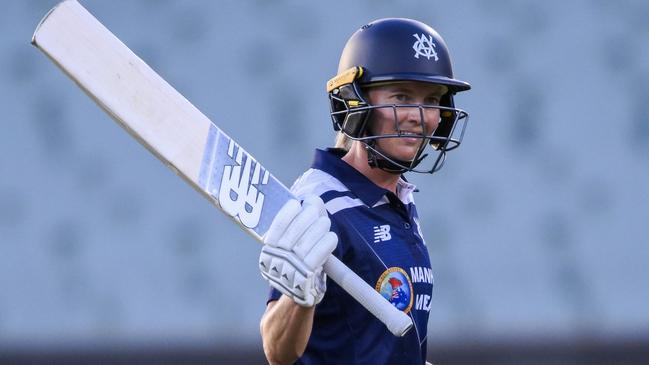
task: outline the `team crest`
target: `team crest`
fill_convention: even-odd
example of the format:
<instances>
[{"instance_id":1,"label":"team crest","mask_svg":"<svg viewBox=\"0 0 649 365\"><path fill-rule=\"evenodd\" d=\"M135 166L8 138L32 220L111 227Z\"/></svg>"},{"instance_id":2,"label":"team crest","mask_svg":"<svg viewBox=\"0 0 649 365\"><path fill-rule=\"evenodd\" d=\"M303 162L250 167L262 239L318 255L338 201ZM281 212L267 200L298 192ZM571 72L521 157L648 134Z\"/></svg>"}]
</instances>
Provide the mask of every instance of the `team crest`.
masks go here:
<instances>
[{"instance_id":1,"label":"team crest","mask_svg":"<svg viewBox=\"0 0 649 365\"><path fill-rule=\"evenodd\" d=\"M416 40L412 47L415 51L415 58L419 59L419 55L420 56L426 57L428 61L432 58L436 61L440 60L435 50L436 45L433 41L432 35L428 35L428 37L424 34L413 34Z\"/></svg>"},{"instance_id":2,"label":"team crest","mask_svg":"<svg viewBox=\"0 0 649 365\"><path fill-rule=\"evenodd\" d=\"M406 271L399 267L392 267L384 271L377 282L375 289L385 298L398 309L406 313L410 312L413 302L413 287Z\"/></svg>"}]
</instances>

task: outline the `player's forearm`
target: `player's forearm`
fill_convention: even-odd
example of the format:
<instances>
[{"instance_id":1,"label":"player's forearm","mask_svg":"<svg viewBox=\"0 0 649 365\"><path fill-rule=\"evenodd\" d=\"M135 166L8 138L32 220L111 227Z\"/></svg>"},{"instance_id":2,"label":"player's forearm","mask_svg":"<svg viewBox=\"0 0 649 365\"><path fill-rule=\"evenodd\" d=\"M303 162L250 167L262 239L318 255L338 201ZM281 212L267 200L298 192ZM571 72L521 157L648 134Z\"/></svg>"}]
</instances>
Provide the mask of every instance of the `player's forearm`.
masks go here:
<instances>
[{"instance_id":1,"label":"player's forearm","mask_svg":"<svg viewBox=\"0 0 649 365\"><path fill-rule=\"evenodd\" d=\"M260 328L263 341L264 352L268 360L271 365L280 364L291 364L303 354L310 336L313 322L314 307L307 308L299 306L289 298L283 295L278 301L270 303L262 319Z\"/></svg>"}]
</instances>

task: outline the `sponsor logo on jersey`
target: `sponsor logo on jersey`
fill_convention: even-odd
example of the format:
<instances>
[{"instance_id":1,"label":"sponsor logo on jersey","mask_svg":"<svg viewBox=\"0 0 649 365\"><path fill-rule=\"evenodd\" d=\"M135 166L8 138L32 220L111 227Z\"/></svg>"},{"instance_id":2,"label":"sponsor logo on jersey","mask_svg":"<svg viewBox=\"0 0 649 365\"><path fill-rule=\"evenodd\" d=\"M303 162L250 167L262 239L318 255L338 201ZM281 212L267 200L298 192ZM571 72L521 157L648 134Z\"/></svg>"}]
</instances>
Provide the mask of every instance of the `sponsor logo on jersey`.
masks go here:
<instances>
[{"instance_id":1,"label":"sponsor logo on jersey","mask_svg":"<svg viewBox=\"0 0 649 365\"><path fill-rule=\"evenodd\" d=\"M411 310L413 303L413 287L406 271L399 267L391 267L384 271L377 282L375 288L379 293L398 309L406 313L407 313Z\"/></svg>"},{"instance_id":2,"label":"sponsor logo on jersey","mask_svg":"<svg viewBox=\"0 0 649 365\"><path fill-rule=\"evenodd\" d=\"M373 227L374 235L374 243L382 242L390 240L392 237L390 233L390 226L388 225L381 225L379 226L375 226Z\"/></svg>"},{"instance_id":3,"label":"sponsor logo on jersey","mask_svg":"<svg viewBox=\"0 0 649 365\"><path fill-rule=\"evenodd\" d=\"M426 57L428 61L432 58L436 61L440 60L435 50L436 45L433 43L432 35L428 35L428 37L424 34L413 34L416 40L412 47L415 51L415 58L419 59L419 55L420 56Z\"/></svg>"},{"instance_id":4,"label":"sponsor logo on jersey","mask_svg":"<svg viewBox=\"0 0 649 365\"><path fill-rule=\"evenodd\" d=\"M433 273L431 268L427 267L416 266L416 267L409 267L410 277L413 283L419 283L434 284L434 280ZM425 294L417 294L415 298L414 305L414 310L420 310L429 312L431 308L432 303L430 294Z\"/></svg>"},{"instance_id":5,"label":"sponsor logo on jersey","mask_svg":"<svg viewBox=\"0 0 649 365\"><path fill-rule=\"evenodd\" d=\"M409 272L410 270L410 277L413 283L423 283L434 284L434 281L432 269L427 267L422 267L419 266L415 267L410 267Z\"/></svg>"},{"instance_id":6,"label":"sponsor logo on jersey","mask_svg":"<svg viewBox=\"0 0 649 365\"><path fill-rule=\"evenodd\" d=\"M415 310L420 310L428 312L430 311L432 305L431 296L427 294L419 294L416 296L415 305Z\"/></svg>"}]
</instances>

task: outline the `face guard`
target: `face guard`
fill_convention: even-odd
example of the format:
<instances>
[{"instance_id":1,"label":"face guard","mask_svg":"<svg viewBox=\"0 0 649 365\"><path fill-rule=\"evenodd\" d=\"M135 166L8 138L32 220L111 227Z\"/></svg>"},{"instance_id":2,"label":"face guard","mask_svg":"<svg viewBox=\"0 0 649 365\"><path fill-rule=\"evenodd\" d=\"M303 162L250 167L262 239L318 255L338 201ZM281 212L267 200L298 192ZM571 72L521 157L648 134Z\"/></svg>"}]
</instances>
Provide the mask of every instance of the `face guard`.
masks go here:
<instances>
[{"instance_id":1,"label":"face guard","mask_svg":"<svg viewBox=\"0 0 649 365\"><path fill-rule=\"evenodd\" d=\"M407 104L373 105L369 104L359 86L357 80L363 75L363 68L355 67L328 81L327 88L332 108L331 115L334 129L343 133L349 138L364 143L368 156L368 164L394 174L401 174L409 171L421 173L434 173L443 167L447 152L456 148L461 144L468 119L468 113L453 106L451 90L440 99L440 105L411 105ZM420 144L412 160L401 160L388 154L380 148L379 141L397 138L421 139ZM386 115L386 110L393 115L394 127L394 133L376 135L373 114L379 111ZM418 127L406 131L401 128L398 116L399 110L417 108L419 116L419 122ZM439 110L440 121L435 131L426 130L425 115L426 111L433 109ZM436 156L425 166L417 167L432 151Z\"/></svg>"}]
</instances>

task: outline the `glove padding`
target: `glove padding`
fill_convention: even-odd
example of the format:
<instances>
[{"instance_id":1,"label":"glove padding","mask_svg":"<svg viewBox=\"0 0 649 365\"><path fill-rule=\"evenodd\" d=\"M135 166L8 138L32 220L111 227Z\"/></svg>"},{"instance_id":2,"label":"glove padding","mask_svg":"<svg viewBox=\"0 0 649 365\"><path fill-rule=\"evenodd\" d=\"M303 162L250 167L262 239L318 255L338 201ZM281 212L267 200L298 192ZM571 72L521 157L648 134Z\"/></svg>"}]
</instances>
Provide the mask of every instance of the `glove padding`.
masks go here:
<instances>
[{"instance_id":1,"label":"glove padding","mask_svg":"<svg viewBox=\"0 0 649 365\"><path fill-rule=\"evenodd\" d=\"M297 200L290 200L281 208L264 237L264 246L261 251L259 263L261 274L272 286L302 306L311 307L319 303L322 299L326 290L326 276L322 269L324 263L336 246L338 238L334 233L329 231L331 223L322 200L316 196L308 196L301 205Z\"/></svg>"}]
</instances>

